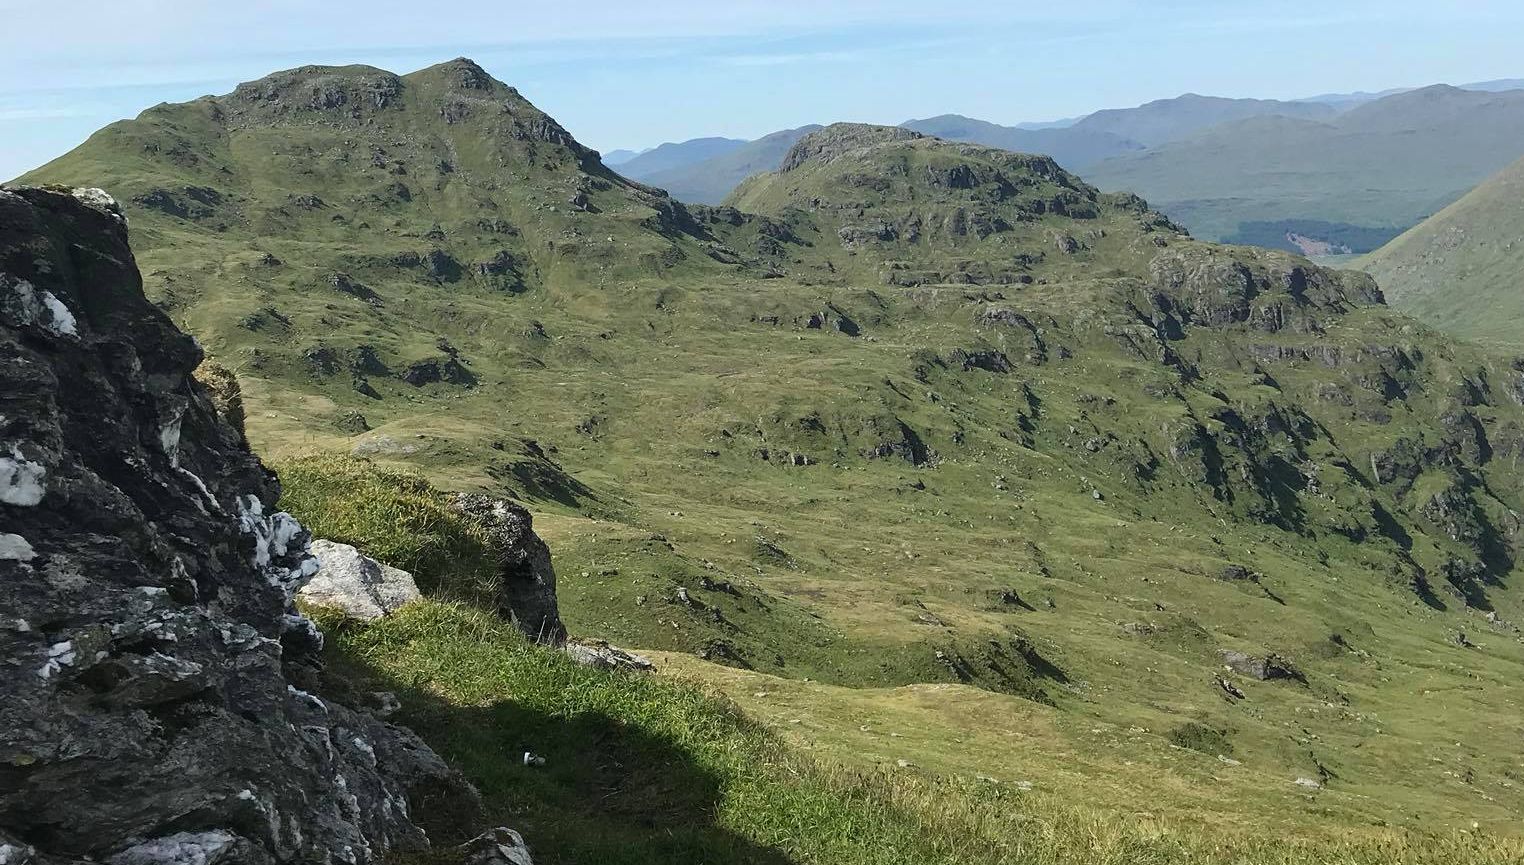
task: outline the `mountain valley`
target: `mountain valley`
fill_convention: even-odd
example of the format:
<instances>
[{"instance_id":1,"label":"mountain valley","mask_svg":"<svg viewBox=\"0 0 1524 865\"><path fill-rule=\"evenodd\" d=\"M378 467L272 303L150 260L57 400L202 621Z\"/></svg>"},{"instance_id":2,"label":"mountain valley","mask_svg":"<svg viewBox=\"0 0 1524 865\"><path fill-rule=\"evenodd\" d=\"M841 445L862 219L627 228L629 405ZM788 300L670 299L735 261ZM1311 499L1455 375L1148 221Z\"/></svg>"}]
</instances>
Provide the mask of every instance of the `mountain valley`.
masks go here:
<instances>
[{"instance_id":1,"label":"mountain valley","mask_svg":"<svg viewBox=\"0 0 1524 865\"><path fill-rule=\"evenodd\" d=\"M301 67L111 125L17 183L46 188L98 187L120 202L146 295L237 380L249 444L286 479L285 506L317 533L382 557L381 540L436 519L379 517L364 533L329 503L356 489L370 502L435 490L514 497L553 553L561 617L570 633L650 655L657 675L599 677L550 663L446 578L413 613L368 626L330 622L332 668L406 693L404 718L478 786L494 816L550 843L542 862L1507 862L1521 854L1524 603L1518 576L1524 494L1524 361L1444 332L1441 291L1472 277L1377 256L1366 273L1322 267L1286 250L1213 244L1250 222L1312 219L1395 232L1459 195L1517 141L1518 95L1418 90L1341 111L1322 103L1239 106L1192 100L1189 130L1141 114L1094 114L1065 129L1019 130L949 116L892 127L837 122L673 156L658 147L611 168L555 120L474 63L461 58L401 76L370 66ZM613 718L588 766L569 740L549 757L595 777L620 811L611 829L563 776L506 769L493 723L556 736L559 713ZM1397 109L1437 100L1470 141L1451 162L1371 156L1372 137L1459 136ZM1516 200L1507 174L1400 240L1431 264L1451 254L1455 215ZM1281 206L1315 197L1291 169L1300 151L1316 151L1372 195L1356 201L1319 178L1315 207ZM1077 160L1008 150L1036 140L1105 143ZM684 792L678 748L725 780ZM669 777L633 768L633 755L659 754ZM948 840L902 816L961 827ZM637 844L669 821L681 837ZM1477 289L1497 317L1505 290ZM653 741L627 744L626 720ZM1505 234L1467 240L1507 250ZM1506 337L1477 323L1462 336Z\"/></svg>"}]
</instances>

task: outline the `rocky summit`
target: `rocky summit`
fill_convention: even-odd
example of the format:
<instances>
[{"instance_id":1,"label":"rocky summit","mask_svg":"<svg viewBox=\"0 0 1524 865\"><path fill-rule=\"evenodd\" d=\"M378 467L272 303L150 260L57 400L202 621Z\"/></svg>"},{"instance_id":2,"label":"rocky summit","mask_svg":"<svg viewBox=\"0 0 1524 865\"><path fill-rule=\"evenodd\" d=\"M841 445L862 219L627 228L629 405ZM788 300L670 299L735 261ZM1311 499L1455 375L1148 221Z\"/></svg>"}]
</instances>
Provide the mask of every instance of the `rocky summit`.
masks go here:
<instances>
[{"instance_id":1,"label":"rocky summit","mask_svg":"<svg viewBox=\"0 0 1524 865\"><path fill-rule=\"evenodd\" d=\"M390 851L424 849L431 809L451 801L470 812L475 793L413 733L310 692L323 636L292 604L295 589L317 569L301 524L276 508L280 488L192 375L202 350L143 297L121 210L104 192L18 188L0 191L0 603L0 657L7 672L0 681L0 861L12 864L88 861L118 863L358 863L379 861Z\"/></svg>"}]
</instances>

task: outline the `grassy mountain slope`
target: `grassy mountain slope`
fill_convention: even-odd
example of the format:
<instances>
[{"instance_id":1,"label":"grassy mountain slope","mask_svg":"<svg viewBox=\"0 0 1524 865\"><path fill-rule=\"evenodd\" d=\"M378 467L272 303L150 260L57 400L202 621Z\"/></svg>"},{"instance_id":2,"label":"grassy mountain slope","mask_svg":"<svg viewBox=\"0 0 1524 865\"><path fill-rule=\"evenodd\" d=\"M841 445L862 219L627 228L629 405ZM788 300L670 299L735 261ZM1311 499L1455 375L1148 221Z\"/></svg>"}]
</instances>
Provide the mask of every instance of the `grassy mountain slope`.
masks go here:
<instances>
[{"instance_id":1,"label":"grassy mountain slope","mask_svg":"<svg viewBox=\"0 0 1524 865\"><path fill-rule=\"evenodd\" d=\"M1237 99L1186 94L1175 98L1157 100L1134 108L1100 110L1076 122L1074 128L1092 133L1113 135L1151 147L1186 138L1197 132L1222 124L1258 116L1280 116L1312 120L1327 120L1339 113L1333 106L1312 102L1288 102L1275 100Z\"/></svg>"},{"instance_id":2,"label":"grassy mountain slope","mask_svg":"<svg viewBox=\"0 0 1524 865\"><path fill-rule=\"evenodd\" d=\"M1396 306L1444 330L1517 348L1524 344L1518 323L1524 314L1524 159L1489 179L1455 203L1392 241L1362 261L1363 268L1377 277Z\"/></svg>"},{"instance_id":3,"label":"grassy mountain slope","mask_svg":"<svg viewBox=\"0 0 1524 865\"><path fill-rule=\"evenodd\" d=\"M868 770L963 774L988 761L1003 795L1022 797L1020 780L1061 802L1093 801L1146 835L1160 814L1268 837L1366 832L1371 825L1515 832L1524 745L1516 734L1524 653L1516 569L1524 392L1517 370L1389 311L1367 276L1318 268L1290 254L1198 243L1135 196L1102 194L1046 158L927 138L905 129L837 125L800 138L775 172L746 181L722 208L688 207L608 170L552 120L466 61L398 77L368 68L304 68L110 127L28 180L104 186L123 200L148 291L241 378L252 441L279 463L314 451L411 466L440 486L513 492L529 501L556 556L564 618L575 633L671 654L671 667L723 690L823 759ZM440 644L453 626L397 632L373 657L393 675L470 707L498 703L511 729L514 682L494 679L452 691L450 670L498 668ZM786 849L787 827L749 836ZM492 787L511 803L514 780Z\"/></svg>"},{"instance_id":4,"label":"grassy mountain slope","mask_svg":"<svg viewBox=\"0 0 1524 865\"><path fill-rule=\"evenodd\" d=\"M754 174L775 170L787 152L799 138L820 128L816 125L807 125L799 128L779 131L710 158L660 171L634 176L643 181L666 190L680 201L711 205L718 204L743 180Z\"/></svg>"},{"instance_id":5,"label":"grassy mountain slope","mask_svg":"<svg viewBox=\"0 0 1524 865\"><path fill-rule=\"evenodd\" d=\"M1205 238L1233 236L1243 223L1312 219L1370 229L1405 229L1457 199L1468 189L1524 154L1524 91L1485 93L1438 86L1387 96L1325 120L1271 116L1258 117L1211 128L1189 138L1095 165L1087 175L1103 188L1135 191Z\"/></svg>"},{"instance_id":6,"label":"grassy mountain slope","mask_svg":"<svg viewBox=\"0 0 1524 865\"><path fill-rule=\"evenodd\" d=\"M737 150L748 144L747 140L718 137L706 137L679 142L665 143L621 162L622 174L638 180L645 180L654 175L669 171L678 170Z\"/></svg>"},{"instance_id":7,"label":"grassy mountain slope","mask_svg":"<svg viewBox=\"0 0 1524 865\"><path fill-rule=\"evenodd\" d=\"M1393 829L1318 829L1294 839L1235 824L1229 812L1206 821L1156 813L1115 820L1115 810L1134 811L1135 801L1074 801L1064 788L1093 770L1115 771L1095 733L1084 757L1069 750L1053 728L1059 714L1027 701L957 685L924 685L890 690L846 689L707 664L682 654L662 653L656 659L669 674L658 679L578 668L556 653L527 644L517 630L490 613L437 597L469 598L472 533L416 476L377 471L358 461L315 457L281 465L287 504L312 528L409 563L433 598L369 628L324 616L330 689L354 704L366 705L368 691L385 690L401 695L404 719L465 770L485 796L483 822L516 826L533 842L537 862L648 863L696 860L714 865L802 862L861 863L1036 863L1040 865L1130 865L1134 862L1376 865L1504 862L1524 851L1524 841L1451 832L1431 836ZM680 680L689 677L743 693L744 712L712 688ZM1111 779L1116 792L1157 770L1150 765ZM547 758L545 767L525 767L519 757L526 748ZM964 726L948 725L947 707L955 708ZM423 861L455 862L446 854Z\"/></svg>"}]
</instances>

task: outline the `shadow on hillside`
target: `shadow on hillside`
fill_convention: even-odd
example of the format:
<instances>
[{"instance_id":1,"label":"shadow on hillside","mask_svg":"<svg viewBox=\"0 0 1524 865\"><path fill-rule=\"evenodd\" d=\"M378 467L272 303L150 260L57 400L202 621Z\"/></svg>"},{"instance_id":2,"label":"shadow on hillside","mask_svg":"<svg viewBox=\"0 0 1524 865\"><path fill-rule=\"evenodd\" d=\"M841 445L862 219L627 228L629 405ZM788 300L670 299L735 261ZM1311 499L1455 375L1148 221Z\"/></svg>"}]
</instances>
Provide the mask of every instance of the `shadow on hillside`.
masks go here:
<instances>
[{"instance_id":1,"label":"shadow on hillside","mask_svg":"<svg viewBox=\"0 0 1524 865\"><path fill-rule=\"evenodd\" d=\"M508 463L495 463L488 466L486 473L495 480L517 487L530 499L556 502L568 508L579 509L587 502L596 503L600 501L593 490L565 471L557 464L545 458L541 458Z\"/></svg>"},{"instance_id":2,"label":"shadow on hillside","mask_svg":"<svg viewBox=\"0 0 1524 865\"><path fill-rule=\"evenodd\" d=\"M482 814L469 822L460 814L413 815L436 842L436 854L401 860L409 865L458 865L444 850L465 839L461 827L469 824L469 833L501 824L518 830L530 846L537 865L689 865L795 865L794 861L776 850L762 847L715 823L721 795L719 780L674 745L604 714L583 714L570 718L553 716L506 700L478 707L455 706L336 652L329 652L328 695L354 705L356 691L389 690L399 697L404 708L391 720L412 728L474 784L482 795ZM524 766L525 750L546 758L544 766Z\"/></svg>"}]
</instances>

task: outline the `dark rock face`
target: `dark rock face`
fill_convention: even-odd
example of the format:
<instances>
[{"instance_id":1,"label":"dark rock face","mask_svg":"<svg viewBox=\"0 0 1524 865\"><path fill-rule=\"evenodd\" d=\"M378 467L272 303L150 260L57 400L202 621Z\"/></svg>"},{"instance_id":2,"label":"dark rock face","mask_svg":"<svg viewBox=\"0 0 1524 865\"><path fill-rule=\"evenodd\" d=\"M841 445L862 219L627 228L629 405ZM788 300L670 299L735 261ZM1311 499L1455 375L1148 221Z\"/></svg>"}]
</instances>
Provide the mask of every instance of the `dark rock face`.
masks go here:
<instances>
[{"instance_id":1,"label":"dark rock face","mask_svg":"<svg viewBox=\"0 0 1524 865\"><path fill-rule=\"evenodd\" d=\"M413 734L304 691L323 637L290 603L296 588L316 570L303 528L285 513L271 513L280 488L193 375L202 351L145 298L116 203L99 191L0 190L0 611L0 862L369 863L394 850L426 849L429 840L409 816L424 798L475 795Z\"/></svg>"},{"instance_id":2,"label":"dark rock face","mask_svg":"<svg viewBox=\"0 0 1524 865\"><path fill-rule=\"evenodd\" d=\"M1306 683L1305 675L1289 660L1277 654L1271 654L1263 658L1250 656L1245 653L1231 650L1223 650L1219 654L1225 666L1237 672L1260 681L1268 681L1282 679L1293 680Z\"/></svg>"},{"instance_id":3,"label":"dark rock face","mask_svg":"<svg viewBox=\"0 0 1524 865\"><path fill-rule=\"evenodd\" d=\"M1149 265L1155 293L1150 300L1155 312L1148 318L1165 317L1187 325L1219 327L1242 323L1264 332L1321 333L1324 320L1360 306L1378 305L1385 301L1373 280L1364 274L1310 267L1293 256L1277 253L1261 253L1250 263L1222 249L1200 249L1163 252Z\"/></svg>"},{"instance_id":4,"label":"dark rock face","mask_svg":"<svg viewBox=\"0 0 1524 865\"><path fill-rule=\"evenodd\" d=\"M937 453L928 447L914 429L896 418L889 424L885 424L874 418L866 426L864 433L877 434L879 440L870 447L862 451L863 456L870 459L890 457L898 457L916 466L932 464L937 461Z\"/></svg>"},{"instance_id":5,"label":"dark rock face","mask_svg":"<svg viewBox=\"0 0 1524 865\"><path fill-rule=\"evenodd\" d=\"M532 531L532 519L528 511L510 502L480 494L456 494L451 507L481 525L495 555L501 578L499 612L507 617L527 636L540 642L559 645L565 641L567 632L559 617L554 573L548 546Z\"/></svg>"},{"instance_id":6,"label":"dark rock face","mask_svg":"<svg viewBox=\"0 0 1524 865\"><path fill-rule=\"evenodd\" d=\"M147 208L151 208L182 219L204 219L214 214L215 208L223 202L223 196L217 190L206 187L187 186L178 191L157 188L137 196L133 199L135 203Z\"/></svg>"},{"instance_id":7,"label":"dark rock face","mask_svg":"<svg viewBox=\"0 0 1524 865\"><path fill-rule=\"evenodd\" d=\"M340 292L357 298L377 306L381 301L380 296L370 288L352 279L347 273L336 273L329 278L329 283L331 287Z\"/></svg>"},{"instance_id":8,"label":"dark rock face","mask_svg":"<svg viewBox=\"0 0 1524 865\"><path fill-rule=\"evenodd\" d=\"M476 376L460 362L456 356L448 355L442 358L430 358L416 361L408 365L401 375L403 381L416 387L442 382L464 386L470 386L476 383Z\"/></svg>"},{"instance_id":9,"label":"dark rock face","mask_svg":"<svg viewBox=\"0 0 1524 865\"><path fill-rule=\"evenodd\" d=\"M1014 368L1008 357L1002 352L994 349L955 349L949 354L950 363L966 371L977 369L1002 374L1011 372Z\"/></svg>"}]
</instances>

